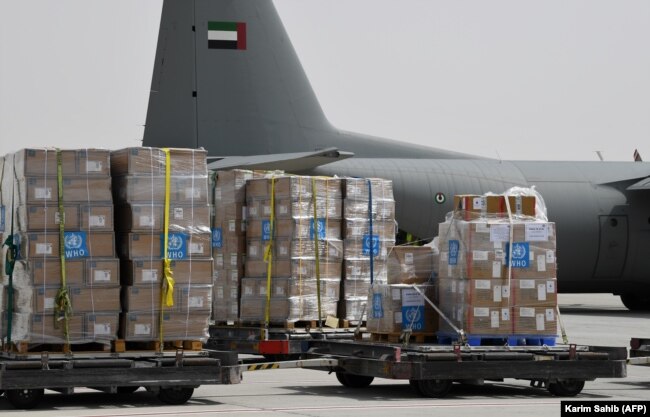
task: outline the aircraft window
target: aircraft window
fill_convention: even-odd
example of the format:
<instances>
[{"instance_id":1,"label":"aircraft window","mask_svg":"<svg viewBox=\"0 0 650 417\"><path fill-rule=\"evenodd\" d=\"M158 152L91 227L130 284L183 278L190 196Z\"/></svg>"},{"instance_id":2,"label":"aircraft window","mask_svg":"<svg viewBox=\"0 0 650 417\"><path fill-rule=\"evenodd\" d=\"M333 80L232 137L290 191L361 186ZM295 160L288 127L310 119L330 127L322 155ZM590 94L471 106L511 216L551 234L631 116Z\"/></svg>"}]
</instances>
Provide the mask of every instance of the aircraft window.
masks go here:
<instances>
[{"instance_id":1,"label":"aircraft window","mask_svg":"<svg viewBox=\"0 0 650 417\"><path fill-rule=\"evenodd\" d=\"M617 219L613 218L611 220L610 218L610 223L611 227L615 227L619 224L618 223Z\"/></svg>"}]
</instances>

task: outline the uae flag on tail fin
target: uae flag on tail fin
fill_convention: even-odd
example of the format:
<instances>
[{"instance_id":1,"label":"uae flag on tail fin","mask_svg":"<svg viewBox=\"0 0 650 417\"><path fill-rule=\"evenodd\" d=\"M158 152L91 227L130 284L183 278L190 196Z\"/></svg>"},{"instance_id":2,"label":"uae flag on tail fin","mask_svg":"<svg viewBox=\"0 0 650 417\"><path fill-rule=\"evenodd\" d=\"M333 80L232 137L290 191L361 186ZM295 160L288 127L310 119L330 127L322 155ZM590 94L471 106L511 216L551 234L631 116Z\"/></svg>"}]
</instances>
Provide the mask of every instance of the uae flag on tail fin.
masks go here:
<instances>
[{"instance_id":1,"label":"uae flag on tail fin","mask_svg":"<svg viewBox=\"0 0 650 417\"><path fill-rule=\"evenodd\" d=\"M246 23L238 22L208 22L208 49L233 49L246 50Z\"/></svg>"}]
</instances>

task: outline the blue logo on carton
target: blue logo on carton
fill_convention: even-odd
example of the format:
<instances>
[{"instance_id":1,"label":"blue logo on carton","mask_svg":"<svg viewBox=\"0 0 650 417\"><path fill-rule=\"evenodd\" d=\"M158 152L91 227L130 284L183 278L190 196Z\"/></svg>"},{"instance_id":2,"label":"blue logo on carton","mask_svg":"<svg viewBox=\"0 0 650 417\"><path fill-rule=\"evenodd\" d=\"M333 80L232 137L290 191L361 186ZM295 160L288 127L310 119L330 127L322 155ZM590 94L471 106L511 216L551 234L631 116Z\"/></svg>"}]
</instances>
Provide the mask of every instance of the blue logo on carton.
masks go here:
<instances>
[{"instance_id":1,"label":"blue logo on carton","mask_svg":"<svg viewBox=\"0 0 650 417\"><path fill-rule=\"evenodd\" d=\"M262 223L262 240L265 241L271 240L272 233L270 220L263 220Z\"/></svg>"},{"instance_id":2,"label":"blue logo on carton","mask_svg":"<svg viewBox=\"0 0 650 417\"><path fill-rule=\"evenodd\" d=\"M212 247L215 248L222 248L223 246L223 241L222 228L220 227L218 228L214 228L212 231Z\"/></svg>"},{"instance_id":3,"label":"blue logo on carton","mask_svg":"<svg viewBox=\"0 0 650 417\"><path fill-rule=\"evenodd\" d=\"M362 255L366 256L370 256L371 252L373 257L379 255L379 248L380 244L378 235L372 235L372 237L368 234L363 235L362 250Z\"/></svg>"},{"instance_id":4,"label":"blue logo on carton","mask_svg":"<svg viewBox=\"0 0 650 417\"><path fill-rule=\"evenodd\" d=\"M86 232L64 232L64 250L65 258L68 259L84 258L89 256L87 245L87 237Z\"/></svg>"},{"instance_id":5,"label":"blue logo on carton","mask_svg":"<svg viewBox=\"0 0 650 417\"><path fill-rule=\"evenodd\" d=\"M186 243L187 239L186 235L182 233L168 233L168 245L167 258L173 260L178 260L185 259L187 255L187 247ZM164 234L161 234L161 254L164 258Z\"/></svg>"},{"instance_id":6,"label":"blue logo on carton","mask_svg":"<svg viewBox=\"0 0 650 417\"><path fill-rule=\"evenodd\" d=\"M326 226L325 219L318 219L317 223L318 235L318 239L323 241L326 237ZM311 219L310 228L310 239L314 241L314 219Z\"/></svg>"},{"instance_id":7,"label":"blue logo on carton","mask_svg":"<svg viewBox=\"0 0 650 417\"><path fill-rule=\"evenodd\" d=\"M530 254L528 242L513 242L512 247L512 253L510 253L510 244L506 242L506 266L510 266L514 268L528 268L530 265L529 254Z\"/></svg>"},{"instance_id":8,"label":"blue logo on carton","mask_svg":"<svg viewBox=\"0 0 650 417\"><path fill-rule=\"evenodd\" d=\"M402 322L403 328L413 330L420 331L424 330L424 306L420 305L416 306L402 306Z\"/></svg>"},{"instance_id":9,"label":"blue logo on carton","mask_svg":"<svg viewBox=\"0 0 650 417\"><path fill-rule=\"evenodd\" d=\"M380 293L375 293L373 294L372 305L372 318L379 319L383 318L384 316L382 300L382 294Z\"/></svg>"},{"instance_id":10,"label":"blue logo on carton","mask_svg":"<svg viewBox=\"0 0 650 417\"><path fill-rule=\"evenodd\" d=\"M448 244L449 248L448 259L448 265L457 265L458 263L459 250L460 246L458 240L449 240Z\"/></svg>"}]
</instances>

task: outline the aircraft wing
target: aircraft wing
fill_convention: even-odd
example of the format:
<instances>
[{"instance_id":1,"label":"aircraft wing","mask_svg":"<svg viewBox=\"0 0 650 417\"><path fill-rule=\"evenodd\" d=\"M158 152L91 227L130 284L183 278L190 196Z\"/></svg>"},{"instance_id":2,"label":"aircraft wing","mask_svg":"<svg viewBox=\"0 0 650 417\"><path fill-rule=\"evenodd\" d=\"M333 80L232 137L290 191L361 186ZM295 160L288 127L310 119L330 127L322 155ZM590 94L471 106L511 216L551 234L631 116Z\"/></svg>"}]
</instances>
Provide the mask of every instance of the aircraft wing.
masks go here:
<instances>
[{"instance_id":1,"label":"aircraft wing","mask_svg":"<svg viewBox=\"0 0 650 417\"><path fill-rule=\"evenodd\" d=\"M355 155L351 152L340 151L336 148L329 148L318 151L262 155L244 156L232 156L224 157L208 164L208 169L213 170L221 170L238 168L256 170L281 170L293 172L309 170L319 166L343 160Z\"/></svg>"},{"instance_id":2,"label":"aircraft wing","mask_svg":"<svg viewBox=\"0 0 650 417\"><path fill-rule=\"evenodd\" d=\"M650 190L650 177L647 177L633 184L626 188L629 191Z\"/></svg>"}]
</instances>

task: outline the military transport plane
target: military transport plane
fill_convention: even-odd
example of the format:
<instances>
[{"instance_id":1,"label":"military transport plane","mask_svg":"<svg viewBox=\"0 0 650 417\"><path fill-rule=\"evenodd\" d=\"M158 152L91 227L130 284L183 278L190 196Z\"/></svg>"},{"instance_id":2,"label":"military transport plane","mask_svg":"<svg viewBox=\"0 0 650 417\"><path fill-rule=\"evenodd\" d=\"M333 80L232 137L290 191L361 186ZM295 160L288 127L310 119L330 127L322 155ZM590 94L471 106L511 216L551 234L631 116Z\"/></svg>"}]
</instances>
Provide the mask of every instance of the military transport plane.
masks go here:
<instances>
[{"instance_id":1,"label":"military transport plane","mask_svg":"<svg viewBox=\"0 0 650 417\"><path fill-rule=\"evenodd\" d=\"M437 225L452 208L453 194L481 194L489 191L500 193L513 186L534 186L544 196L550 220L557 222L558 286L561 292L605 292L618 294L630 310L650 309L650 162L572 162L495 160L342 131L332 126L324 115L271 0L164 0L143 145L148 146L203 147L216 157L210 168L221 169L237 167L370 177L381 177L393 180L399 228L416 236L431 237L437 234Z\"/></svg>"}]
</instances>

